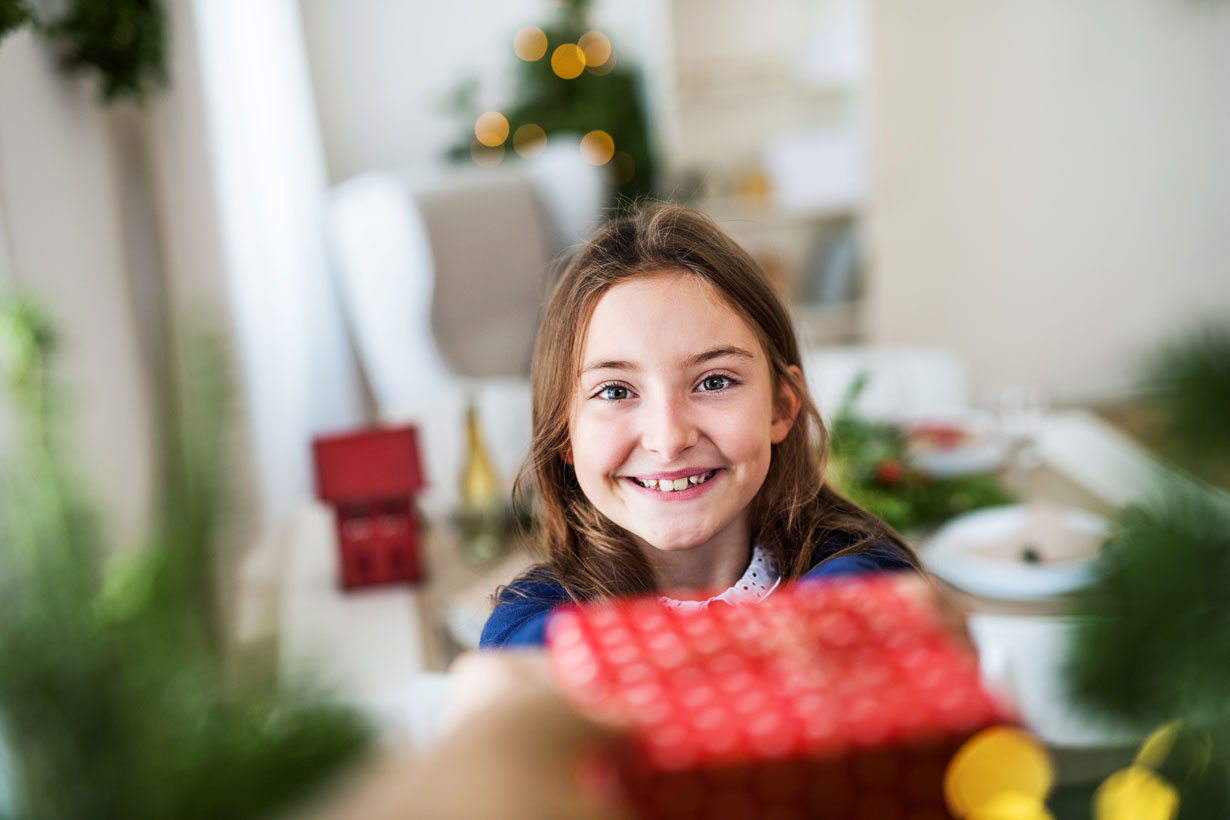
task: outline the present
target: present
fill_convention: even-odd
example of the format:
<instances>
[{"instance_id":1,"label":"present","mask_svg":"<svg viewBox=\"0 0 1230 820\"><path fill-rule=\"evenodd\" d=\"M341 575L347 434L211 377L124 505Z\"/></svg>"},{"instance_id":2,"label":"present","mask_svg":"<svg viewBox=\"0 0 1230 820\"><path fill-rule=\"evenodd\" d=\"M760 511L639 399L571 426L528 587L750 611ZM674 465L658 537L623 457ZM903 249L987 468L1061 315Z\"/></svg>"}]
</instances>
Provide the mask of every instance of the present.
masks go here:
<instances>
[{"instance_id":1,"label":"present","mask_svg":"<svg viewBox=\"0 0 1230 820\"><path fill-rule=\"evenodd\" d=\"M566 696L583 715L631 727L631 741L622 772L627 794L640 816L659 818L946 818L943 777L952 754L974 733L1009 717L980 684L975 656L940 626L939 616L927 604L903 593L894 574L810 582L775 594L759 604L678 611L649 598L575 606L558 611L548 623L548 645L553 673Z\"/></svg>"},{"instance_id":2,"label":"present","mask_svg":"<svg viewBox=\"0 0 1230 820\"><path fill-rule=\"evenodd\" d=\"M410 425L317 437L312 441L317 497L334 509L339 556L339 583L345 589L391 583L420 581L424 575L420 554L420 524L414 497L424 486L416 429Z\"/></svg>"}]
</instances>

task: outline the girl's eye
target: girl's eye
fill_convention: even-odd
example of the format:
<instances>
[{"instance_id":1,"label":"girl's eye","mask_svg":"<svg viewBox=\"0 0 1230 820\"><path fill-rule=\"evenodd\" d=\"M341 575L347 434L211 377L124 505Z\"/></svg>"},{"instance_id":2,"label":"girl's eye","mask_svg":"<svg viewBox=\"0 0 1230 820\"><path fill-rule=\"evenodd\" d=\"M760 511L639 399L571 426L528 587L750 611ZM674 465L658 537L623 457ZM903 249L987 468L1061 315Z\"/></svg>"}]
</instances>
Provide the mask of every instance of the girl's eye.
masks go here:
<instances>
[{"instance_id":1,"label":"girl's eye","mask_svg":"<svg viewBox=\"0 0 1230 820\"><path fill-rule=\"evenodd\" d=\"M628 388L621 385L608 385L601 388L598 395L604 399L615 401L620 401L628 398L629 394Z\"/></svg>"},{"instance_id":2,"label":"girl's eye","mask_svg":"<svg viewBox=\"0 0 1230 820\"><path fill-rule=\"evenodd\" d=\"M702 390L707 392L718 391L728 387L732 380L728 377L723 375L713 375L705 378L701 383Z\"/></svg>"}]
</instances>

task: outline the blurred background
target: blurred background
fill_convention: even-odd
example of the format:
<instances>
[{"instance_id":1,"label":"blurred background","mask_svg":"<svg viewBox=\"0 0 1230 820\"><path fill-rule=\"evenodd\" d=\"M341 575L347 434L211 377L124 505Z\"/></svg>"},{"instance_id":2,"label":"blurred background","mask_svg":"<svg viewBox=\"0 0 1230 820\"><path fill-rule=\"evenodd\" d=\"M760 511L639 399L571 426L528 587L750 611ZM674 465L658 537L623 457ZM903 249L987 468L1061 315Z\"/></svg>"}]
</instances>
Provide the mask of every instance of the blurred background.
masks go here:
<instances>
[{"instance_id":1,"label":"blurred background","mask_svg":"<svg viewBox=\"0 0 1230 820\"><path fill-rule=\"evenodd\" d=\"M236 447L246 464L251 535L281 520L309 489L306 438L314 432L410 413L413 392L381 368L429 377L511 375L523 365L543 289L539 266L578 239L623 193L689 202L707 211L751 249L791 297L812 343L936 347L952 352L967 369L972 399L988 402L1006 387L1028 386L1055 403L1105 404L1132 398L1134 362L1159 339L1194 320L1230 313L1230 165L1223 156L1230 139L1230 9L1225 3L1170 0L1017 3L770 0L765 3L635 0L566 6L534 0L424 4L375 0L244 3L166 3L167 84L135 102L102 103L95 77L61 75L53 50L29 29L11 33L0 49L0 277L44 299L65 337L64 378L72 387L80 458L119 533L134 533L150 493L150 399L156 351L169 314L204 314L231 334L243 388ZM381 292L411 296L409 262L436 222L459 234L447 254L426 333L443 340L440 374L404 350L380 350L375 328L354 312ZM373 252L368 239L347 235L338 200L381 197L373 173L400 180L408 196L447 199L450 186L504 185L503 193L444 204ZM516 244L503 255L526 286L484 292L509 276L465 247L493 219ZM559 37L539 43L534 32L601 34L575 80L561 79ZM476 333L510 334L518 348L486 366ZM523 314L496 333L480 319L509 297ZM478 116L490 111L503 117L488 148L475 139ZM591 131L600 134L589 165L575 143ZM522 193L543 213L541 223L515 204ZM402 406L371 406L372 388ZM383 268L339 275L340 263Z\"/></svg>"},{"instance_id":2,"label":"blurred background","mask_svg":"<svg viewBox=\"0 0 1230 820\"><path fill-rule=\"evenodd\" d=\"M143 539L159 489L159 406L166 353L200 327L222 334L237 396L225 430L231 515L219 556L232 630L241 639L274 638L283 671L326 657L333 679L384 709L423 710L423 698L381 700L423 668L437 669L475 638L496 575L450 569L457 512L484 481L505 498L529 439L528 363L538 317L560 264L601 220L646 197L689 204L710 214L757 258L791 304L803 338L809 382L830 421L859 372L876 373L858 400L867 419L989 414L1018 449L966 452L979 467L1050 465L1063 502L1108 515L1145 487L1151 407L1139 376L1162 342L1230 315L1230 4L1221 0L758 0L455 0L446 4L384 0L135 0L73 3L0 2L0 289L36 297L62 341L54 373L72 409L63 419L72 463L98 507L104 542L118 553ZM332 518L315 499L312 437L376 424L417 426L429 586L398 596L343 599L336 593ZM890 490L901 467L880 456L868 467ZM923 431L936 440L978 434L976 427ZM60 27L31 24L67 9L82 12ZM851 434L878 440L879 428L850 426ZM428 647L444 629L450 650Z\"/></svg>"}]
</instances>

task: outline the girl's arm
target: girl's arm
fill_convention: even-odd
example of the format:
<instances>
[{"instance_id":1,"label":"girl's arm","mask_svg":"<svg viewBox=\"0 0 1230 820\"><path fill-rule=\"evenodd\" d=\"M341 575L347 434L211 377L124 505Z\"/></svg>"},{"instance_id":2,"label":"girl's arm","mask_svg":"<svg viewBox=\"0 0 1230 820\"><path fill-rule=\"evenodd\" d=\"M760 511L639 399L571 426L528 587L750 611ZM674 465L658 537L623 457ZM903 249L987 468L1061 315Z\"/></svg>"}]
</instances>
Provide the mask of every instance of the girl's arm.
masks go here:
<instances>
[{"instance_id":1,"label":"girl's arm","mask_svg":"<svg viewBox=\"0 0 1230 820\"><path fill-rule=\"evenodd\" d=\"M840 556L823 561L815 566L801 577L800 581L832 577L842 575L901 570L915 568L907 560L891 547L878 545L865 552Z\"/></svg>"},{"instance_id":2,"label":"girl's arm","mask_svg":"<svg viewBox=\"0 0 1230 820\"><path fill-rule=\"evenodd\" d=\"M569 599L561 585L549 580L533 580L521 579L500 590L495 607L484 627L480 641L480 649L493 649L523 647L542 647L545 640L545 625L550 612L559 605L566 603Z\"/></svg>"}]
</instances>

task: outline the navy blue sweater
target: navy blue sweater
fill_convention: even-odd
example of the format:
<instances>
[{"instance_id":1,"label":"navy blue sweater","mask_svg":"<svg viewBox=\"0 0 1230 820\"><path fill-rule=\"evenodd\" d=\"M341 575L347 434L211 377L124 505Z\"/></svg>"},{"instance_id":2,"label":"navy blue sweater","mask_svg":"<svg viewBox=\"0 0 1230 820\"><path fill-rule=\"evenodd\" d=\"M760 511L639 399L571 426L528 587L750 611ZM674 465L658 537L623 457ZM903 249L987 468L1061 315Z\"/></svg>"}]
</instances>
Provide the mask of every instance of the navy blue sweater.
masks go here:
<instances>
[{"instance_id":1,"label":"navy blue sweater","mask_svg":"<svg viewBox=\"0 0 1230 820\"><path fill-rule=\"evenodd\" d=\"M553 609L571 600L562 586L543 570L538 575L516 581L501 591L495 607L482 632L480 649L543 646L547 618ZM825 544L813 552L814 562L812 567L800 580L912 568L911 564L893 547L881 544L866 552L823 560L847 544Z\"/></svg>"}]
</instances>

